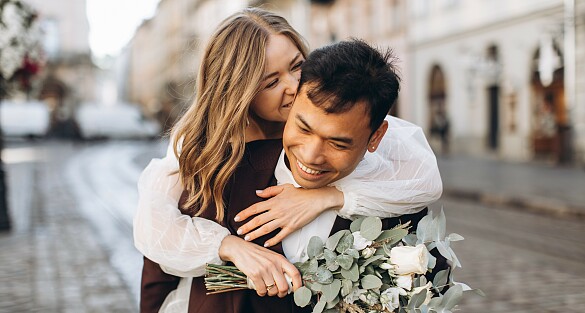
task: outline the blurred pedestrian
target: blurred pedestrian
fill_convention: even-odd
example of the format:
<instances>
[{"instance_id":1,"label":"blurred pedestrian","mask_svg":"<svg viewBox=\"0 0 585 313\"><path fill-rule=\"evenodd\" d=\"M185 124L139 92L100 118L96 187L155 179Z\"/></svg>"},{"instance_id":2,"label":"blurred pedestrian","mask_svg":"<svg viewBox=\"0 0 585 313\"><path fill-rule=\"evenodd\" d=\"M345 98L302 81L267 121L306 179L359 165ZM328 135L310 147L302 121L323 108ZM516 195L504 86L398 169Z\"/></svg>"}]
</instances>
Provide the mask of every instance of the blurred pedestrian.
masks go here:
<instances>
[{"instance_id":1,"label":"blurred pedestrian","mask_svg":"<svg viewBox=\"0 0 585 313\"><path fill-rule=\"evenodd\" d=\"M263 189L275 183L273 174L282 146L281 138L297 89L307 49L299 34L281 17L261 9L246 9L227 18L212 36L203 54L194 103L174 127L168 152L164 159L152 161L142 174L139 183L140 200L134 224L135 244L145 257L141 295L141 312L150 312L175 310L186 313L190 292L201 292L205 263L223 263L220 251L238 251L229 259L255 282L257 294L248 291L215 297L192 298L188 309L195 311L202 307L220 312L226 305L232 306L233 312L242 312L249 303L271 303L264 308L255 307L254 311L265 310L288 311L294 308L291 297L286 295L289 287L282 284L284 272L294 279L295 288L300 287L297 269L282 256L282 247L276 244L326 211L348 217L356 215L374 215L385 217L422 212L426 205L438 199L442 189L435 158L419 128L409 123L394 118L389 136L403 136L400 141L373 135L367 147L366 162L359 163L357 173L365 163L371 174L360 180L346 179L349 190L342 186L304 189L286 185L266 189L257 195L252 190ZM246 227L233 218L237 212L267 197L271 205L255 213L285 215L285 219L269 219L258 223L252 228L261 227L247 235L239 230ZM344 144L332 140L324 149L344 150ZM325 175L320 171L302 166L307 175ZM400 156L374 154L375 150L382 149ZM161 270L184 278L180 281L163 273ZM233 185L242 180L242 169L246 178L245 183ZM257 295L282 296L261 299ZM261 275L257 273L272 273L272 277Z\"/></svg>"},{"instance_id":2,"label":"blurred pedestrian","mask_svg":"<svg viewBox=\"0 0 585 313\"><path fill-rule=\"evenodd\" d=\"M431 133L435 134L439 137L441 144L441 153L445 155L449 153L449 130L450 126L449 124L449 120L445 111L443 110L439 110L434 114L431 129Z\"/></svg>"}]
</instances>

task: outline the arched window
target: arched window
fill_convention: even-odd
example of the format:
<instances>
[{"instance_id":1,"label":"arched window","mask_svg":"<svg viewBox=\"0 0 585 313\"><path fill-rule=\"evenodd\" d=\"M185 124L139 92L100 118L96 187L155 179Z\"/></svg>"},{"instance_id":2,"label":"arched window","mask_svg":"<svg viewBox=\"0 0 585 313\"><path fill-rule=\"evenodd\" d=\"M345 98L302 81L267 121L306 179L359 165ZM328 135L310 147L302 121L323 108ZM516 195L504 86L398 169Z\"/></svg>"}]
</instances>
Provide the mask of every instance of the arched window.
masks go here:
<instances>
[{"instance_id":1,"label":"arched window","mask_svg":"<svg viewBox=\"0 0 585 313\"><path fill-rule=\"evenodd\" d=\"M431 70L430 77L428 100L429 106L429 123L432 136L438 136L441 140L441 149L443 153L448 152L449 126L449 122L448 113L446 105L447 94L446 81L443 71L439 65L434 65Z\"/></svg>"}]
</instances>

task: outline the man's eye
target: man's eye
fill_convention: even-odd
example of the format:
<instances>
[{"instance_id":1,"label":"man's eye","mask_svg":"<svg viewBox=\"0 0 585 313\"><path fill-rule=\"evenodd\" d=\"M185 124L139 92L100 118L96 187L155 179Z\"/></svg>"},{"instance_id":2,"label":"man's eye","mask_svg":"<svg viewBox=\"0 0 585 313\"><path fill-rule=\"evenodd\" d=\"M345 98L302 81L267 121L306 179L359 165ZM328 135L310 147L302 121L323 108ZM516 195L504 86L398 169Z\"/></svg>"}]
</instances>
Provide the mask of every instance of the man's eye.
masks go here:
<instances>
[{"instance_id":1,"label":"man's eye","mask_svg":"<svg viewBox=\"0 0 585 313\"><path fill-rule=\"evenodd\" d=\"M347 146L335 143L332 143L332 144L336 149L341 150L346 150L347 148Z\"/></svg>"},{"instance_id":2,"label":"man's eye","mask_svg":"<svg viewBox=\"0 0 585 313\"><path fill-rule=\"evenodd\" d=\"M308 134L309 132L309 130L301 127L299 127L300 132L304 134Z\"/></svg>"}]
</instances>

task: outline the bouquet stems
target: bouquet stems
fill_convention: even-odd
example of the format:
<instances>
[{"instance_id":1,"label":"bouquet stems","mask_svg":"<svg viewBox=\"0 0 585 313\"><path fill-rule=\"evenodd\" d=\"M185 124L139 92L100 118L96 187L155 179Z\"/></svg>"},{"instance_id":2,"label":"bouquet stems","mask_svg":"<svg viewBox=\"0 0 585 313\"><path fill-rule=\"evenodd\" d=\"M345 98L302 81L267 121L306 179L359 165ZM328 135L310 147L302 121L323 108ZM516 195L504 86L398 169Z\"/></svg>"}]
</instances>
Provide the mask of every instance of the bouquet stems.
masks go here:
<instances>
[{"instance_id":1,"label":"bouquet stems","mask_svg":"<svg viewBox=\"0 0 585 313\"><path fill-rule=\"evenodd\" d=\"M207 295L246 289L251 289L247 278L237 267L233 266L223 265L207 264L207 271L206 276L204 279L206 288L209 292L206 293Z\"/></svg>"}]
</instances>

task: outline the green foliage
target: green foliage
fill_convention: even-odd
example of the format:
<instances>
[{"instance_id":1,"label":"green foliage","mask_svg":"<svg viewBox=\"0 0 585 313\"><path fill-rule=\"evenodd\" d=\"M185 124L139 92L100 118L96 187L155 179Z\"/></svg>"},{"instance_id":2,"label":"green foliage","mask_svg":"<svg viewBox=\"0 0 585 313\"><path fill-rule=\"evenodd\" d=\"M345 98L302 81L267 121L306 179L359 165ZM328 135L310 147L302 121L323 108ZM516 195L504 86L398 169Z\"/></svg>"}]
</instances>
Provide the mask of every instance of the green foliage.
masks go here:
<instances>
[{"instance_id":1,"label":"green foliage","mask_svg":"<svg viewBox=\"0 0 585 313\"><path fill-rule=\"evenodd\" d=\"M452 277L453 269L438 271L430 285L424 275L416 274L396 276L397 265L391 262L415 262L409 265L414 268L426 267L429 273L434 267L437 260L428 252L435 248L456 266L461 266L452 249L451 242L463 240L462 236L452 233L446 236L446 219L443 211L435 217L430 213L420 221L415 233L409 234L409 224L400 225L390 230L382 230L382 221L375 217L359 218L352 222L350 229L337 232L324 242L318 237L311 238L307 246L308 260L295 264L301 273L305 285L294 292L294 298L296 305L304 307L313 301L313 312L338 312L342 307L349 312L391 312L383 306L396 307L392 312L405 313L446 313L454 311L465 292L471 291L483 295L481 290L475 290L463 283L455 282ZM231 286L245 289L245 285L242 281L243 274L236 269L218 265L210 267L212 274L205 278L207 287L215 285L226 290ZM428 261L420 256L421 247L425 247ZM407 263L400 266L403 270L410 267ZM401 288L405 283L411 285L406 290ZM398 296L398 304L389 302ZM444 294L440 294L446 286L450 287ZM354 248L354 236L358 241ZM393 251L398 246L407 246ZM415 252L411 257L409 251Z\"/></svg>"}]
</instances>

